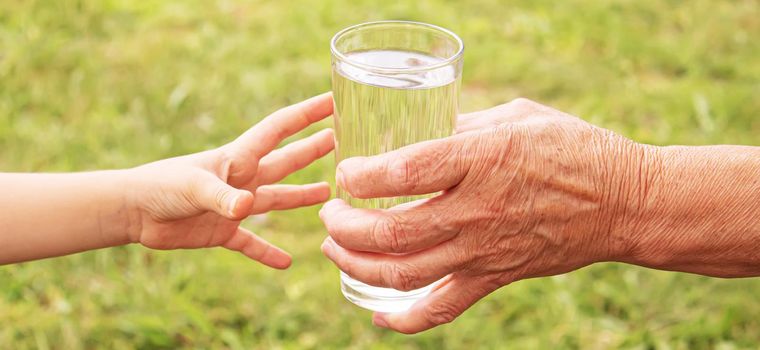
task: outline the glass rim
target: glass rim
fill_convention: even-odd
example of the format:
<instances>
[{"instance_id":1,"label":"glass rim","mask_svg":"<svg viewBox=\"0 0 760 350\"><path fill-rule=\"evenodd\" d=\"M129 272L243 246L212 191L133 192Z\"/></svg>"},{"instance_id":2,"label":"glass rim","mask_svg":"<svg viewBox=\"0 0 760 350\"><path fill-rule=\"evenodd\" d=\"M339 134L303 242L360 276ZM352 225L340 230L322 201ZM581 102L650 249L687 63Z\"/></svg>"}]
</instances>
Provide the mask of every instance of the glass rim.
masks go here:
<instances>
[{"instance_id":1,"label":"glass rim","mask_svg":"<svg viewBox=\"0 0 760 350\"><path fill-rule=\"evenodd\" d=\"M460 37L450 30L439 26L423 22L396 20L384 20L376 21L366 22L350 26L343 29L336 33L331 40L330 45L332 55L342 62L363 70L378 73L402 73L421 72L438 69L452 64L462 58L464 50L464 44ZM344 53L337 49L336 42L347 33L362 28L382 25L393 24L408 25L426 28L441 32L454 39L458 47L457 51L454 55L434 64L418 67L394 68L385 67L361 63L350 60Z\"/></svg>"}]
</instances>

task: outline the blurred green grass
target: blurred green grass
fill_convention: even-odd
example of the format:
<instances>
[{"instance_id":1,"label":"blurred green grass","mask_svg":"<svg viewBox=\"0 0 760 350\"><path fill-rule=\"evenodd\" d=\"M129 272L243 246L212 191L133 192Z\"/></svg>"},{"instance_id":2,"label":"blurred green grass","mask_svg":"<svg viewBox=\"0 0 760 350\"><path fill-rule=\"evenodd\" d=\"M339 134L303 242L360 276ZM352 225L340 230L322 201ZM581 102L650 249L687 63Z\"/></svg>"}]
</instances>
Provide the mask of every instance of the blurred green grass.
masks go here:
<instances>
[{"instance_id":1,"label":"blurred green grass","mask_svg":"<svg viewBox=\"0 0 760 350\"><path fill-rule=\"evenodd\" d=\"M658 144L760 144L760 8L756 1L510 1L486 0L461 2L441 0L379 3L372 1L307 1L13 0L0 3L0 171L73 171L134 166L151 160L208 149L229 140L275 109L329 89L329 39L338 29L360 22L383 19L420 20L448 27L462 36L466 44L463 104L465 112L483 108L521 96L541 101L642 142ZM275 272L224 250L161 252L128 246L0 268L0 348L311 348L632 348L636 349L753 348L760 344L759 280L721 280L603 263L564 276L518 282L489 296L452 324L415 336L403 336L371 327L369 314L349 304L340 296L337 271L317 250L325 233L316 216L317 207L272 214L250 227L294 254L294 266L286 272ZM330 157L287 179L291 182L331 180L333 161ZM304 133L330 125L328 120Z\"/></svg>"}]
</instances>

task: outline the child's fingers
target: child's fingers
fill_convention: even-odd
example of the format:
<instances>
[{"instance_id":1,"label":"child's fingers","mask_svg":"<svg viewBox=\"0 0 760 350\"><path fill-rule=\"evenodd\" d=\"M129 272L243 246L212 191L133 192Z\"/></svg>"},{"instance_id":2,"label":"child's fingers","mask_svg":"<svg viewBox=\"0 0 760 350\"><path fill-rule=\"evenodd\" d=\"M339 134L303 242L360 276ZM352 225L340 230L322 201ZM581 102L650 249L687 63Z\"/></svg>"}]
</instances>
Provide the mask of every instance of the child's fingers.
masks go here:
<instances>
[{"instance_id":1,"label":"child's fingers","mask_svg":"<svg viewBox=\"0 0 760 350\"><path fill-rule=\"evenodd\" d=\"M194 205L199 209L212 211L226 218L233 220L240 220L248 216L253 204L253 196L250 191L237 189L229 185L213 175L209 175L200 179L192 189L193 193L190 197L195 201Z\"/></svg>"},{"instance_id":2,"label":"child's fingers","mask_svg":"<svg viewBox=\"0 0 760 350\"><path fill-rule=\"evenodd\" d=\"M235 154L246 159L260 159L274 149L281 141L312 124L327 117L333 113L333 105L332 94L328 92L308 99L304 101L281 109L273 113L247 131L233 142L230 146Z\"/></svg>"},{"instance_id":3,"label":"child's fingers","mask_svg":"<svg viewBox=\"0 0 760 350\"><path fill-rule=\"evenodd\" d=\"M227 242L222 245L223 247L231 250L240 252L250 258L260 262L265 265L278 269L285 269L289 267L292 261L290 255L281 249L273 245L260 237L241 227L239 227L236 232Z\"/></svg>"},{"instance_id":4,"label":"child's fingers","mask_svg":"<svg viewBox=\"0 0 760 350\"><path fill-rule=\"evenodd\" d=\"M331 191L328 182L317 183L304 185L272 185L262 186L257 189L251 215L274 210L280 210L296 208L321 203L329 199Z\"/></svg>"},{"instance_id":5,"label":"child's fingers","mask_svg":"<svg viewBox=\"0 0 760 350\"><path fill-rule=\"evenodd\" d=\"M331 129L325 129L307 138L291 143L280 149L276 150L265 156L260 161L256 179L255 181L256 185L265 185L275 183L281 180L290 174L305 167L313 162L329 153L334 147L334 137Z\"/></svg>"}]
</instances>

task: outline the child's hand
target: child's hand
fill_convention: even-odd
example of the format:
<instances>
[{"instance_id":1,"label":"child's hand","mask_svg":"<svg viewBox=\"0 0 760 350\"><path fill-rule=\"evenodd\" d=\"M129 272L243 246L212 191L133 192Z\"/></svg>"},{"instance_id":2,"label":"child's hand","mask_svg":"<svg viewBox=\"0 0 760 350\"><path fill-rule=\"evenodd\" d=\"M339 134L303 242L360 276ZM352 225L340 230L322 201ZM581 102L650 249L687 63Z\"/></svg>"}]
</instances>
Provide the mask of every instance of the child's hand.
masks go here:
<instances>
[{"instance_id":1,"label":"child's hand","mask_svg":"<svg viewBox=\"0 0 760 350\"><path fill-rule=\"evenodd\" d=\"M130 240L155 249L197 248L222 246L240 252L253 259L274 268L287 268L292 261L288 254L238 225L249 215L275 210L295 208L324 202L330 197L330 189L327 183L303 185L272 185L288 175L304 167L330 152L334 146L332 130L327 129L277 150L273 150L283 139L332 114L333 107L331 94L327 93L282 109L272 114L230 143L214 150L160 161L129 170L130 185L126 192Z\"/></svg>"}]
</instances>

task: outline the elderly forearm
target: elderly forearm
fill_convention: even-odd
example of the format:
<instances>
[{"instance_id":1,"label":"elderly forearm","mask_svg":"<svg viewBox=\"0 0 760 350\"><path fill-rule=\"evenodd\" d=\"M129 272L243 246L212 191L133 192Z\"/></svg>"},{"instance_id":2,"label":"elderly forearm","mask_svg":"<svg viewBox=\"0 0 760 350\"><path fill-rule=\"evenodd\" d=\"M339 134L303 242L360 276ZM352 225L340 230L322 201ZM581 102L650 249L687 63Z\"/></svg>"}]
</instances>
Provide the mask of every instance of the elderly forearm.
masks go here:
<instances>
[{"instance_id":1,"label":"elderly forearm","mask_svg":"<svg viewBox=\"0 0 760 350\"><path fill-rule=\"evenodd\" d=\"M118 245L127 243L127 223L122 194L124 185L121 181L120 171L103 171L99 172L68 174L0 174L0 247L0 264L12 263L47 257L63 255L86 250Z\"/></svg>"},{"instance_id":2,"label":"elderly forearm","mask_svg":"<svg viewBox=\"0 0 760 350\"><path fill-rule=\"evenodd\" d=\"M654 268L689 272L713 276L728 277L760 276L760 147L729 146L684 147L675 146L659 148L657 161L650 165L649 192L645 193L644 208L638 215L638 227L634 230L627 260L631 263Z\"/></svg>"}]
</instances>

